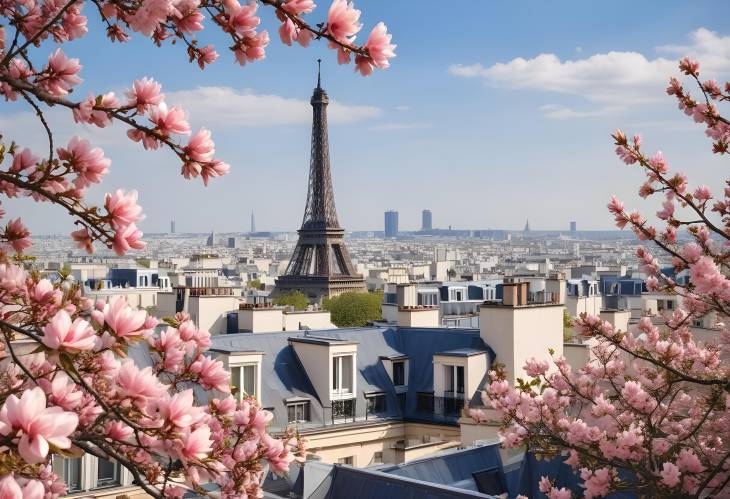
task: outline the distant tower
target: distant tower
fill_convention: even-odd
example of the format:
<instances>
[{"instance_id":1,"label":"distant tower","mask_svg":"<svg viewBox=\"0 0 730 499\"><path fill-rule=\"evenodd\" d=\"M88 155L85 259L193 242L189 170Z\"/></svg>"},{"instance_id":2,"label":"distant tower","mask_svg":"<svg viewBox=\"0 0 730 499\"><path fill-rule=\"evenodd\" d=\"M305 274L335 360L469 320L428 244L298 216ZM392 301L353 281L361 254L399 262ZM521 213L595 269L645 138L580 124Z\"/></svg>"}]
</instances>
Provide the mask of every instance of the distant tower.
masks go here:
<instances>
[{"instance_id":1,"label":"distant tower","mask_svg":"<svg viewBox=\"0 0 730 499\"><path fill-rule=\"evenodd\" d=\"M575 221L571 221L570 224L570 232L573 233L577 232L577 224Z\"/></svg>"},{"instance_id":2,"label":"distant tower","mask_svg":"<svg viewBox=\"0 0 730 499\"><path fill-rule=\"evenodd\" d=\"M385 212L384 217L384 229L385 237L396 237L398 234L398 212L394 210L390 210Z\"/></svg>"},{"instance_id":3,"label":"distant tower","mask_svg":"<svg viewBox=\"0 0 730 499\"><path fill-rule=\"evenodd\" d=\"M527 219L524 229L524 232L530 232L530 230L529 219Z\"/></svg>"},{"instance_id":4,"label":"distant tower","mask_svg":"<svg viewBox=\"0 0 730 499\"><path fill-rule=\"evenodd\" d=\"M254 212L252 211L251 213L250 230L251 233L255 233L256 231L255 221Z\"/></svg>"},{"instance_id":5,"label":"distant tower","mask_svg":"<svg viewBox=\"0 0 730 499\"><path fill-rule=\"evenodd\" d=\"M207 241L206 243L208 247L211 247L215 245L215 234L213 229L207 239Z\"/></svg>"},{"instance_id":6,"label":"distant tower","mask_svg":"<svg viewBox=\"0 0 730 499\"><path fill-rule=\"evenodd\" d=\"M171 234L175 234L175 221L173 220L171 220L170 225L170 232Z\"/></svg>"},{"instance_id":7,"label":"distant tower","mask_svg":"<svg viewBox=\"0 0 730 499\"><path fill-rule=\"evenodd\" d=\"M344 242L344 229L340 227L335 206L331 175L328 141L327 118L326 110L329 100L326 92L322 89L320 76L318 70L318 81L310 102L313 108L313 117L308 195L298 241L284 275L276 279L276 293L299 290L306 294L311 300L316 301L324 297L331 297L347 291L366 292L363 276L356 273Z\"/></svg>"},{"instance_id":8,"label":"distant tower","mask_svg":"<svg viewBox=\"0 0 730 499\"><path fill-rule=\"evenodd\" d=\"M432 230L432 214L431 210L425 208L422 212L422 226L421 230L428 231L428 230Z\"/></svg>"}]
</instances>

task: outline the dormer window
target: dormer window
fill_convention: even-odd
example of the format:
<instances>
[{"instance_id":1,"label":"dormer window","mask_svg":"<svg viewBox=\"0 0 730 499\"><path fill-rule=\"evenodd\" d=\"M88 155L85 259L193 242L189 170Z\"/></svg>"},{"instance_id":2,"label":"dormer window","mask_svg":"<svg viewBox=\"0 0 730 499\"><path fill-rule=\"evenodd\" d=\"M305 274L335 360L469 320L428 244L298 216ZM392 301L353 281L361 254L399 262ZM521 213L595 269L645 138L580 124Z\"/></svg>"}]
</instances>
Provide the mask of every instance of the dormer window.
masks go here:
<instances>
[{"instance_id":1,"label":"dormer window","mask_svg":"<svg viewBox=\"0 0 730 499\"><path fill-rule=\"evenodd\" d=\"M296 400L298 401L287 402L287 409L288 421L290 424L310 422L310 403L306 400Z\"/></svg>"},{"instance_id":2,"label":"dormer window","mask_svg":"<svg viewBox=\"0 0 730 499\"><path fill-rule=\"evenodd\" d=\"M340 355L332 357L332 384L331 386L333 395L347 396L354 393L353 380L354 368L353 355Z\"/></svg>"},{"instance_id":3,"label":"dormer window","mask_svg":"<svg viewBox=\"0 0 730 499\"><path fill-rule=\"evenodd\" d=\"M256 388L257 386L257 365L252 363L231 367L231 380L232 384L236 389L236 396L240 401L244 396L258 397Z\"/></svg>"},{"instance_id":4,"label":"dormer window","mask_svg":"<svg viewBox=\"0 0 730 499\"><path fill-rule=\"evenodd\" d=\"M465 371L464 366L454 365L444 365L445 395L448 396L463 396L465 383Z\"/></svg>"},{"instance_id":5,"label":"dormer window","mask_svg":"<svg viewBox=\"0 0 730 499\"><path fill-rule=\"evenodd\" d=\"M406 384L405 379L405 360L399 361L393 361L393 384L396 386L403 386Z\"/></svg>"}]
</instances>

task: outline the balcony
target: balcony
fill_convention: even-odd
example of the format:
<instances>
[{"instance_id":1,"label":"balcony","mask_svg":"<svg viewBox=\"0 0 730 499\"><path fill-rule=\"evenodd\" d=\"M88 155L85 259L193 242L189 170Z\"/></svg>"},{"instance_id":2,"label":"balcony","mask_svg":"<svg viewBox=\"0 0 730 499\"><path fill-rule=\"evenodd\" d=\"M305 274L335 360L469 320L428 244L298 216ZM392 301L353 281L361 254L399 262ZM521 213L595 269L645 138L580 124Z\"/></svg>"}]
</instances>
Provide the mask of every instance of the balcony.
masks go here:
<instances>
[{"instance_id":1,"label":"balcony","mask_svg":"<svg viewBox=\"0 0 730 499\"><path fill-rule=\"evenodd\" d=\"M336 422L342 422L355 421L356 409L356 399L347 399L343 400L332 400L331 405L331 411L332 425Z\"/></svg>"},{"instance_id":2,"label":"balcony","mask_svg":"<svg viewBox=\"0 0 730 499\"><path fill-rule=\"evenodd\" d=\"M416 412L420 415L425 416L429 416L435 419L445 419L454 420L459 418L466 403L463 395L458 394L455 396L436 396L432 393L428 392L418 392L416 395Z\"/></svg>"}]
</instances>

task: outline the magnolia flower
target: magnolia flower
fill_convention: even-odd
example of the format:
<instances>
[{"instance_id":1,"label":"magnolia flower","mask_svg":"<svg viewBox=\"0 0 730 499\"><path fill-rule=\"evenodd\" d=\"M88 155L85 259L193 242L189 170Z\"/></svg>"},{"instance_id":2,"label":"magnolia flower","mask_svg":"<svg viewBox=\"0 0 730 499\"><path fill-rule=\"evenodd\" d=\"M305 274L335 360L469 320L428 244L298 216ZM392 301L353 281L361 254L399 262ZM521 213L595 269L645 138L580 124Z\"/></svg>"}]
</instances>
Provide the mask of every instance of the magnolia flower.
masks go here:
<instances>
[{"instance_id":1,"label":"magnolia flower","mask_svg":"<svg viewBox=\"0 0 730 499\"><path fill-rule=\"evenodd\" d=\"M60 310L43 329L44 335L42 339L44 344L49 348L55 350L60 350L72 353L77 353L81 351L92 349L95 343L95 331L90 327L88 322L80 318L75 319L72 323L68 313L64 310Z\"/></svg>"},{"instance_id":2,"label":"magnolia flower","mask_svg":"<svg viewBox=\"0 0 730 499\"><path fill-rule=\"evenodd\" d=\"M76 414L64 411L59 407L46 408L46 397L40 386L23 392L19 400L14 394L8 397L0 411L0 434L9 437L18 438L18 451L23 459L31 465L45 461L51 445L59 449L68 449L72 444L68 437L75 429L78 423L78 418Z\"/></svg>"}]
</instances>

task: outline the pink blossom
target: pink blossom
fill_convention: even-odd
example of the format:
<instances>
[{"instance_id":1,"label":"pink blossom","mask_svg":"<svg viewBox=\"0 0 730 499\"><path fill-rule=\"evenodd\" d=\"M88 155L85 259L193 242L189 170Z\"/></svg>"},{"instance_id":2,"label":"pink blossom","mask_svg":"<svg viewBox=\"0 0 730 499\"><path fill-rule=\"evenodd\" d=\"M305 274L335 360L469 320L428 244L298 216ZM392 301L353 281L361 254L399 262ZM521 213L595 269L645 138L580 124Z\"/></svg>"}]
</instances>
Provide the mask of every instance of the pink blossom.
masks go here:
<instances>
[{"instance_id":1,"label":"pink blossom","mask_svg":"<svg viewBox=\"0 0 730 499\"><path fill-rule=\"evenodd\" d=\"M150 37L160 23L164 21L170 13L172 6L171 0L147 0L139 5L140 6L134 14L128 17L129 26L135 31L142 33L146 37Z\"/></svg>"},{"instance_id":2,"label":"pink blossom","mask_svg":"<svg viewBox=\"0 0 730 499\"><path fill-rule=\"evenodd\" d=\"M143 234L134 223L116 231L113 243L113 248L117 255L121 256L131 249L142 249L146 246L142 240Z\"/></svg>"},{"instance_id":3,"label":"pink blossom","mask_svg":"<svg viewBox=\"0 0 730 499\"><path fill-rule=\"evenodd\" d=\"M681 473L678 467L674 464L670 462L664 462L660 475L662 478L662 483L669 487L673 487L677 486L680 482Z\"/></svg>"},{"instance_id":4,"label":"pink blossom","mask_svg":"<svg viewBox=\"0 0 730 499\"><path fill-rule=\"evenodd\" d=\"M126 359L122 364L115 378L115 381L118 387L118 394L124 398L130 398L137 404L142 406L146 405L148 399L157 399L163 396L167 392L167 387L160 382L150 366L140 370L131 359Z\"/></svg>"},{"instance_id":5,"label":"pink blossom","mask_svg":"<svg viewBox=\"0 0 730 499\"><path fill-rule=\"evenodd\" d=\"M604 467L593 471L586 468L581 468L581 477L584 481L585 492L584 497L588 499L595 497L601 497L607 495L611 481L609 469Z\"/></svg>"},{"instance_id":6,"label":"pink blossom","mask_svg":"<svg viewBox=\"0 0 730 499\"><path fill-rule=\"evenodd\" d=\"M705 467L701 463L699 459L693 451L685 448L680 450L676 463L676 464L680 470L686 473L700 473L704 471Z\"/></svg>"},{"instance_id":7,"label":"pink blossom","mask_svg":"<svg viewBox=\"0 0 730 499\"><path fill-rule=\"evenodd\" d=\"M128 99L127 106L135 107L137 112L142 113L151 107L163 103L164 95L161 91L161 85L157 82L150 78L145 77L140 80L135 80L132 85L132 88L125 93Z\"/></svg>"},{"instance_id":8,"label":"pink blossom","mask_svg":"<svg viewBox=\"0 0 730 499\"><path fill-rule=\"evenodd\" d=\"M238 63L243 66L248 62L264 59L265 57L265 49L268 45L270 40L267 30L262 32L253 34L248 33L243 35L242 39L237 45L234 51L234 55Z\"/></svg>"},{"instance_id":9,"label":"pink blossom","mask_svg":"<svg viewBox=\"0 0 730 499\"><path fill-rule=\"evenodd\" d=\"M161 102L160 104L153 108L150 113L150 119L156 126L156 128L160 134L166 137L173 133L184 135L190 133L190 127L186 119L184 111L177 107L168 108L165 102Z\"/></svg>"},{"instance_id":10,"label":"pink blossom","mask_svg":"<svg viewBox=\"0 0 730 499\"><path fill-rule=\"evenodd\" d=\"M287 17L282 23L278 31L282 42L287 45L292 45L293 41L297 40L298 34L298 29L294 23Z\"/></svg>"},{"instance_id":11,"label":"pink blossom","mask_svg":"<svg viewBox=\"0 0 730 499\"><path fill-rule=\"evenodd\" d=\"M196 162L207 162L212 160L215 152L215 145L211 139L211 132L205 129L201 129L192 136L184 150L191 159Z\"/></svg>"},{"instance_id":12,"label":"pink blossom","mask_svg":"<svg viewBox=\"0 0 730 499\"><path fill-rule=\"evenodd\" d=\"M1 478L0 479L0 499L24 499L23 491L14 478L12 474L8 474Z\"/></svg>"},{"instance_id":13,"label":"pink blossom","mask_svg":"<svg viewBox=\"0 0 730 499\"><path fill-rule=\"evenodd\" d=\"M313 11L316 6L313 0L286 0L282 5L282 9L292 15L297 15L309 13Z\"/></svg>"},{"instance_id":14,"label":"pink blossom","mask_svg":"<svg viewBox=\"0 0 730 499\"><path fill-rule=\"evenodd\" d=\"M694 197L701 201L705 201L710 200L712 196L709 187L705 185L700 185L694 192Z\"/></svg>"},{"instance_id":15,"label":"pink blossom","mask_svg":"<svg viewBox=\"0 0 730 499\"><path fill-rule=\"evenodd\" d=\"M4 232L4 238L16 253L20 253L32 245L30 236L30 232L22 222L20 218L10 221L6 226Z\"/></svg>"},{"instance_id":16,"label":"pink blossom","mask_svg":"<svg viewBox=\"0 0 730 499\"><path fill-rule=\"evenodd\" d=\"M657 151L648 161L649 165L659 173L665 173L669 170L666 162L663 156L661 151Z\"/></svg>"},{"instance_id":17,"label":"pink blossom","mask_svg":"<svg viewBox=\"0 0 730 499\"><path fill-rule=\"evenodd\" d=\"M210 437L211 431L209 427L205 426L201 426L201 427L191 432L185 434L183 442L183 446L180 452L180 456L183 462L194 460L200 461L205 458L208 453L212 450Z\"/></svg>"},{"instance_id":18,"label":"pink blossom","mask_svg":"<svg viewBox=\"0 0 730 499\"><path fill-rule=\"evenodd\" d=\"M226 12L229 16L229 25L237 34L253 36L255 28L260 24L260 19L256 14L258 6L254 1L241 6L237 0L228 0L224 2Z\"/></svg>"},{"instance_id":19,"label":"pink blossom","mask_svg":"<svg viewBox=\"0 0 730 499\"><path fill-rule=\"evenodd\" d=\"M103 151L99 148L92 148L89 142L77 136L73 136L65 148L58 148L57 151L59 158L67 163L77 175L74 184L77 188L83 188L95 183L100 183L102 178L107 172L111 161L105 157Z\"/></svg>"},{"instance_id":20,"label":"pink blossom","mask_svg":"<svg viewBox=\"0 0 730 499\"><path fill-rule=\"evenodd\" d=\"M549 367L548 361L542 360L538 360L534 358L530 358L526 363L523 368L528 375L532 377L538 377L546 374Z\"/></svg>"},{"instance_id":21,"label":"pink blossom","mask_svg":"<svg viewBox=\"0 0 730 499\"><path fill-rule=\"evenodd\" d=\"M50 349L70 352L75 353L93 348L95 341L95 333L87 321L77 318L72 322L68 313L64 310L60 310L43 329L44 333L43 342Z\"/></svg>"},{"instance_id":22,"label":"pink blossom","mask_svg":"<svg viewBox=\"0 0 730 499\"><path fill-rule=\"evenodd\" d=\"M363 25L358 22L361 12L353 7L351 3L346 0L333 0L328 13L328 17L325 32L329 34L338 41L344 43L350 43L354 40L354 36L360 31Z\"/></svg>"},{"instance_id":23,"label":"pink blossom","mask_svg":"<svg viewBox=\"0 0 730 499\"><path fill-rule=\"evenodd\" d=\"M217 390L224 393L230 393L230 375L223 367L223 363L218 360L214 360L201 354L196 361L191 364L190 371L198 375L200 383L204 388Z\"/></svg>"},{"instance_id":24,"label":"pink blossom","mask_svg":"<svg viewBox=\"0 0 730 499\"><path fill-rule=\"evenodd\" d=\"M673 216L674 212L674 204L671 200L667 200L663 202L663 209L657 212L657 217L663 220L667 220Z\"/></svg>"},{"instance_id":25,"label":"pink blossom","mask_svg":"<svg viewBox=\"0 0 730 499\"><path fill-rule=\"evenodd\" d=\"M210 178L214 178L225 175L230 169L230 165L219 160L214 160L201 164L202 168L200 173L203 180L204 185L208 186L208 182Z\"/></svg>"},{"instance_id":26,"label":"pink blossom","mask_svg":"<svg viewBox=\"0 0 730 499\"><path fill-rule=\"evenodd\" d=\"M13 161L9 171L16 173L22 172L26 170L30 170L27 174L31 174L40 160L37 156L34 155L30 149L24 147L21 152L16 152L13 156Z\"/></svg>"},{"instance_id":27,"label":"pink blossom","mask_svg":"<svg viewBox=\"0 0 730 499\"><path fill-rule=\"evenodd\" d=\"M71 236L78 248L83 249L90 254L94 253L93 240L87 228L85 227L71 233Z\"/></svg>"},{"instance_id":28,"label":"pink blossom","mask_svg":"<svg viewBox=\"0 0 730 499\"><path fill-rule=\"evenodd\" d=\"M59 407L46 408L46 397L40 386L23 391L20 400L13 394L8 396L3 406L0 410L0 434L14 438L18 438L18 451L23 459L30 464L35 464L44 461L49 451L49 444L59 449L67 449L72 445L68 437L75 429L78 423L78 417L73 413L64 411Z\"/></svg>"},{"instance_id":29,"label":"pink blossom","mask_svg":"<svg viewBox=\"0 0 730 499\"><path fill-rule=\"evenodd\" d=\"M391 44L392 35L387 33L387 28L383 22L379 22L372 30L364 47L368 53L368 58L358 54L355 59L356 68L364 77L371 74L374 67L380 69L385 69L390 66L389 59L395 57L395 51L396 45Z\"/></svg>"},{"instance_id":30,"label":"pink blossom","mask_svg":"<svg viewBox=\"0 0 730 499\"><path fill-rule=\"evenodd\" d=\"M111 299L109 303L104 310L104 322L110 327L117 337L123 338L140 335L145 324L147 312L143 310L133 310L122 296L118 296Z\"/></svg>"},{"instance_id":31,"label":"pink blossom","mask_svg":"<svg viewBox=\"0 0 730 499\"><path fill-rule=\"evenodd\" d=\"M680 70L684 73L691 76L698 76L699 73L700 63L689 58L689 57L685 57L680 61L679 66Z\"/></svg>"},{"instance_id":32,"label":"pink blossom","mask_svg":"<svg viewBox=\"0 0 730 499\"><path fill-rule=\"evenodd\" d=\"M171 396L167 395L159 402L160 415L163 420L179 428L186 428L200 421L203 416L203 412L202 408L193 406L194 399L192 388L178 393Z\"/></svg>"},{"instance_id":33,"label":"pink blossom","mask_svg":"<svg viewBox=\"0 0 730 499\"><path fill-rule=\"evenodd\" d=\"M219 56L212 45L208 45L201 48L198 51L197 61L200 69L204 69L205 65L213 63Z\"/></svg>"},{"instance_id":34,"label":"pink blossom","mask_svg":"<svg viewBox=\"0 0 730 499\"><path fill-rule=\"evenodd\" d=\"M119 188L114 194L106 193L104 205L111 219L110 223L113 228L118 231L123 228L135 223L143 219L142 208L137 204L138 194L136 189L126 193Z\"/></svg>"},{"instance_id":35,"label":"pink blossom","mask_svg":"<svg viewBox=\"0 0 730 499\"><path fill-rule=\"evenodd\" d=\"M78 59L68 59L59 47L54 53L49 56L48 63L42 75L38 80L39 86L48 92L56 96L63 96L68 94L72 87L82 81L77 75L81 68Z\"/></svg>"}]
</instances>

